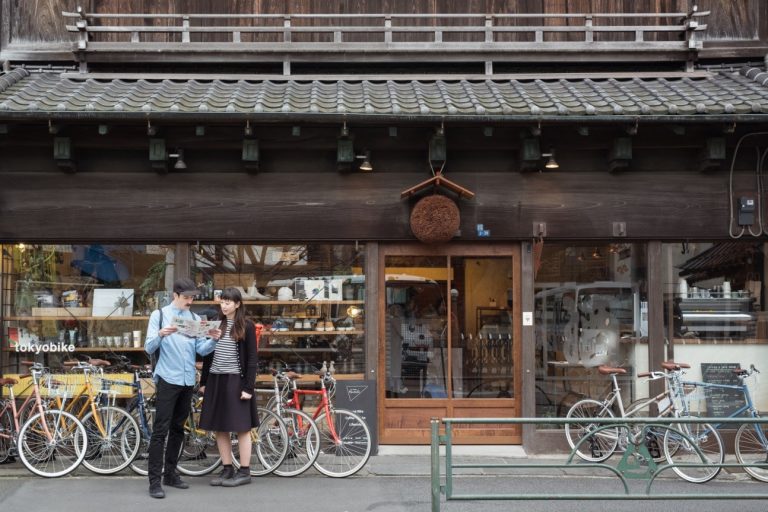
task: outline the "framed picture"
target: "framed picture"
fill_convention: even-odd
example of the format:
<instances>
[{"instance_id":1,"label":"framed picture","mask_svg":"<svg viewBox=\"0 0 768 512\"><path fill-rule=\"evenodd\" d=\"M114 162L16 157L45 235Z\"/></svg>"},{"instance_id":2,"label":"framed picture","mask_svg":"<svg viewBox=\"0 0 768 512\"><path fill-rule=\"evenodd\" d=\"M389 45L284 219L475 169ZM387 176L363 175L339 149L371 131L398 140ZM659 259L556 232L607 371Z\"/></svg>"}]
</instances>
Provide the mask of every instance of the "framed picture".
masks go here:
<instances>
[{"instance_id":1,"label":"framed picture","mask_svg":"<svg viewBox=\"0 0 768 512\"><path fill-rule=\"evenodd\" d=\"M133 315L134 293L134 289L109 289L95 288L93 292L93 301L92 316L97 317L125 317Z\"/></svg>"}]
</instances>

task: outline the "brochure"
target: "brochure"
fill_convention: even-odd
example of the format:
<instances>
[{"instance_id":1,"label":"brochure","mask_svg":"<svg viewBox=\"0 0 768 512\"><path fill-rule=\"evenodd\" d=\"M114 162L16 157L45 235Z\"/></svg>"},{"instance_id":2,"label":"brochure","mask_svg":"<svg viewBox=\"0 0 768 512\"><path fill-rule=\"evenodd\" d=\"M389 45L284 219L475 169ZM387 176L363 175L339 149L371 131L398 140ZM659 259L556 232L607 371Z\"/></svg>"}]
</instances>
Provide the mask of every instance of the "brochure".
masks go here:
<instances>
[{"instance_id":1,"label":"brochure","mask_svg":"<svg viewBox=\"0 0 768 512\"><path fill-rule=\"evenodd\" d=\"M171 325L177 328L177 332L186 336L196 338L208 336L208 332L213 329L218 329L222 321L215 321L203 319L197 320L178 317L173 317Z\"/></svg>"}]
</instances>

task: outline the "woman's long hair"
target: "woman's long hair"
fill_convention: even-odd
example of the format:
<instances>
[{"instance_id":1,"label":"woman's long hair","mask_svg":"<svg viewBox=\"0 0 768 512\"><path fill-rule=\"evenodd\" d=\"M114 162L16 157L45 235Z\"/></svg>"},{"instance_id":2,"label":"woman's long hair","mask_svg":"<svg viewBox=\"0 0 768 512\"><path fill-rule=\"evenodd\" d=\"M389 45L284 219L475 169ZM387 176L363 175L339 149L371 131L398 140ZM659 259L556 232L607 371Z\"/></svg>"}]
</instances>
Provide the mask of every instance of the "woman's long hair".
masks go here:
<instances>
[{"instance_id":1,"label":"woman's long hair","mask_svg":"<svg viewBox=\"0 0 768 512\"><path fill-rule=\"evenodd\" d=\"M241 305L235 311L234 322L230 334L231 338L238 342L245 339L246 327L246 319L243 305L242 304L242 296L239 290L235 288L229 287L222 291L221 300L229 300ZM225 314L221 311L220 315L220 319L223 323L221 327L223 332L225 330L227 318Z\"/></svg>"}]
</instances>

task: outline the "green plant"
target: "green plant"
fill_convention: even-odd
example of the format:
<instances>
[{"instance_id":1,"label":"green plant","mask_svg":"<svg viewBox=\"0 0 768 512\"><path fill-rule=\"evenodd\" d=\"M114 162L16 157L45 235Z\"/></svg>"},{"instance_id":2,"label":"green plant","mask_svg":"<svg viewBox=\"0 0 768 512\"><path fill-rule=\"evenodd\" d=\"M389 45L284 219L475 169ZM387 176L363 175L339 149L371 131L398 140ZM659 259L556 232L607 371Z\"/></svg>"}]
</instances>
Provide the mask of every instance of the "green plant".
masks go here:
<instances>
[{"instance_id":1,"label":"green plant","mask_svg":"<svg viewBox=\"0 0 768 512\"><path fill-rule=\"evenodd\" d=\"M147 310L153 309L154 292L162 288L164 283L165 276L169 266L174 264L162 260L151 265L147 272L146 276L139 286L140 295L139 300L140 307Z\"/></svg>"}]
</instances>

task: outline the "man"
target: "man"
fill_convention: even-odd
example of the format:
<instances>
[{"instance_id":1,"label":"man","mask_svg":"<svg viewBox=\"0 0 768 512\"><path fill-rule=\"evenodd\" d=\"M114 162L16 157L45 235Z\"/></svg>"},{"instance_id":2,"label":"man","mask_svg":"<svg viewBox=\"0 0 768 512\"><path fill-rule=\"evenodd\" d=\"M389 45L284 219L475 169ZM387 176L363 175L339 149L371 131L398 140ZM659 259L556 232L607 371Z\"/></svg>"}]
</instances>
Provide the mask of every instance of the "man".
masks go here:
<instances>
[{"instance_id":1,"label":"man","mask_svg":"<svg viewBox=\"0 0 768 512\"><path fill-rule=\"evenodd\" d=\"M172 322L174 317L197 319L190 309L198 290L193 280L186 278L174 281L172 303L152 313L147 330L146 351L150 355L159 351L154 373L156 384L156 408L148 460L149 495L154 498L165 498L165 493L161 484L181 489L188 489L188 484L181 480L176 468L184 436L183 425L190 412L191 398L196 381L195 354L206 355L212 352L221 333L218 329L209 331L207 337L194 338L178 333Z\"/></svg>"}]
</instances>

